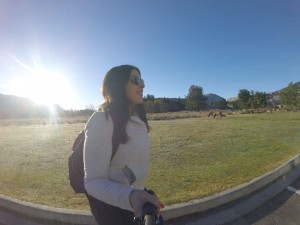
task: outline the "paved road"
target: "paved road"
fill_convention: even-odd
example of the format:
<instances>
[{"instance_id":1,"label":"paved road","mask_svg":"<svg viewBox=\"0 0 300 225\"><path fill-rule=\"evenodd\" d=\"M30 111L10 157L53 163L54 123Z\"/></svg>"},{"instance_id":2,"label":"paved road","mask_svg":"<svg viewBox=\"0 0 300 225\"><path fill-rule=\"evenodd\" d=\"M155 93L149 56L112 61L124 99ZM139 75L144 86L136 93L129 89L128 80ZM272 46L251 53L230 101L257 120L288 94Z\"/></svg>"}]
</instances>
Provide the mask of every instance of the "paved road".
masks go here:
<instances>
[{"instance_id":1,"label":"paved road","mask_svg":"<svg viewBox=\"0 0 300 225\"><path fill-rule=\"evenodd\" d=\"M296 181L289 185L289 187L285 189L276 196L259 207L253 210L249 213L245 215L235 219L233 221L222 224L223 225L300 225L300 176ZM42 225L39 223L33 222L29 222L22 219L18 219L14 217L14 215L8 213L0 209L0 225ZM167 225L184 225L188 224L197 225L209 225L207 224L197 223L197 221L191 221L190 218L187 220L185 219L177 221L170 221Z\"/></svg>"},{"instance_id":2,"label":"paved road","mask_svg":"<svg viewBox=\"0 0 300 225\"><path fill-rule=\"evenodd\" d=\"M222 225L300 225L300 177L296 181L289 185L289 187L283 191L278 195L261 206L247 214L232 221Z\"/></svg>"},{"instance_id":3,"label":"paved road","mask_svg":"<svg viewBox=\"0 0 300 225\"><path fill-rule=\"evenodd\" d=\"M214 209L192 215L179 218L169 221L166 225L300 225L300 177L297 172L290 176L285 176L261 190L236 201ZM288 178L293 178L294 182L288 183L290 179ZM286 184L290 184L288 188L284 188ZM271 193L279 193L274 197L270 196L275 196ZM236 215L244 215L237 218ZM226 223L221 221L231 221ZM263 199L271 199L266 201ZM259 207L256 205L262 205ZM247 213L250 209L251 211ZM279 191L283 189L283 191ZM268 196L272 197L268 198Z\"/></svg>"},{"instance_id":4,"label":"paved road","mask_svg":"<svg viewBox=\"0 0 300 225\"><path fill-rule=\"evenodd\" d=\"M16 218L15 215L11 214L7 212L2 209L0 209L0 225L42 225L34 222L29 222L21 218Z\"/></svg>"}]
</instances>

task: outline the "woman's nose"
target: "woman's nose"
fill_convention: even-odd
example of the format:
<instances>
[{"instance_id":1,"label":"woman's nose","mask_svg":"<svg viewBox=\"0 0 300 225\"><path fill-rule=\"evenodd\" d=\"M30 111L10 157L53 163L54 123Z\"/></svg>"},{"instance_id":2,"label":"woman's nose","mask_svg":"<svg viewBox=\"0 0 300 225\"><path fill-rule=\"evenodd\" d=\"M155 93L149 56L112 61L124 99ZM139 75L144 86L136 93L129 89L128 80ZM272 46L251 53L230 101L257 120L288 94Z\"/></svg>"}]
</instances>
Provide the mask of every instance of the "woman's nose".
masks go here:
<instances>
[{"instance_id":1,"label":"woman's nose","mask_svg":"<svg viewBox=\"0 0 300 225\"><path fill-rule=\"evenodd\" d=\"M144 82L140 82L139 85L139 87L144 88L145 86Z\"/></svg>"}]
</instances>

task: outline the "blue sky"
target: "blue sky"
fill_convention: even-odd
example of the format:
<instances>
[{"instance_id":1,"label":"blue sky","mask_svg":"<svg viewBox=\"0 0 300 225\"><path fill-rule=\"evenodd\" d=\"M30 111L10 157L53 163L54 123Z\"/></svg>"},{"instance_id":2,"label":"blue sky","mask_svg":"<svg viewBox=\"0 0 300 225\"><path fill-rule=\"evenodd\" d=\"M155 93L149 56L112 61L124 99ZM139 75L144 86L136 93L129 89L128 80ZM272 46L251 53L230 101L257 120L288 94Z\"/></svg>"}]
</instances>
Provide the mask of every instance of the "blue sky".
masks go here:
<instances>
[{"instance_id":1,"label":"blue sky","mask_svg":"<svg viewBox=\"0 0 300 225\"><path fill-rule=\"evenodd\" d=\"M146 83L144 94L151 94L157 97L185 97L191 84L201 86L205 94L212 93L228 98L237 96L240 89L267 92L275 91L287 86L289 82L300 82L300 0L254 0L248 1L234 0L191 0L187 1L171 0L102 1L84 0L41 0L0 0L0 93L29 97L41 102L56 102L66 109L84 108L88 105L96 106L103 101L99 87L105 74L113 65L130 64L138 66Z\"/></svg>"}]
</instances>

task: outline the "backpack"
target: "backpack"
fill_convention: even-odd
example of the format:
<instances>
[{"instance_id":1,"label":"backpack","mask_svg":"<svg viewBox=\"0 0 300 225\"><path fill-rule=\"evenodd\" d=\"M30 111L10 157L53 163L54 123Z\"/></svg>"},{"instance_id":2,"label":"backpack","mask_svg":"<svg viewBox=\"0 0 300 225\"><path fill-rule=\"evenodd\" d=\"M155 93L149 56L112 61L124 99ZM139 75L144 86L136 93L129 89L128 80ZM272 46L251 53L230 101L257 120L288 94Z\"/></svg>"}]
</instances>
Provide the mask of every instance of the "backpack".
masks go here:
<instances>
[{"instance_id":1,"label":"backpack","mask_svg":"<svg viewBox=\"0 0 300 225\"><path fill-rule=\"evenodd\" d=\"M84 170L83 153L85 138L85 132L83 129L78 135L75 140L73 144L72 151L71 155L70 155L68 160L69 176L70 184L75 193L86 193L86 191L84 187ZM118 146L118 145L113 147L113 149L111 159L112 160L117 150Z\"/></svg>"}]
</instances>

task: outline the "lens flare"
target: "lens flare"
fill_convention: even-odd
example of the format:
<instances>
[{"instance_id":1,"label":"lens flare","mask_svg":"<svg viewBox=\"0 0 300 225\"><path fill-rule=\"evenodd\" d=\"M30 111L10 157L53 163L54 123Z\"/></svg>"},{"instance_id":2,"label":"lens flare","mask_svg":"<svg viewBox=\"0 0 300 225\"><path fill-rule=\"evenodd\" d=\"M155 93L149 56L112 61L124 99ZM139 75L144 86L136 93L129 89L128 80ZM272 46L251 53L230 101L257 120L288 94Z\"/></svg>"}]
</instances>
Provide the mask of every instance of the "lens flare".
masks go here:
<instances>
[{"instance_id":1,"label":"lens flare","mask_svg":"<svg viewBox=\"0 0 300 225\"><path fill-rule=\"evenodd\" d=\"M46 69L39 65L35 65L34 69L23 63L15 57L13 57L14 61L18 64L21 69L10 80L9 89L11 93L18 96L25 97L30 99L36 103L46 105L53 111L55 103L56 104L65 109L69 109L76 105L76 94L72 88L71 82L67 81L67 76L63 73L59 71Z\"/></svg>"}]
</instances>

